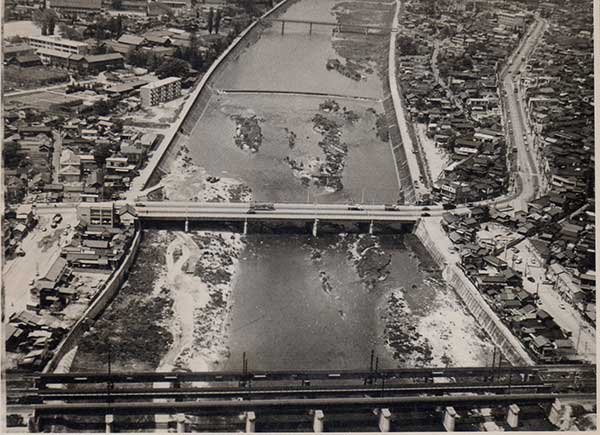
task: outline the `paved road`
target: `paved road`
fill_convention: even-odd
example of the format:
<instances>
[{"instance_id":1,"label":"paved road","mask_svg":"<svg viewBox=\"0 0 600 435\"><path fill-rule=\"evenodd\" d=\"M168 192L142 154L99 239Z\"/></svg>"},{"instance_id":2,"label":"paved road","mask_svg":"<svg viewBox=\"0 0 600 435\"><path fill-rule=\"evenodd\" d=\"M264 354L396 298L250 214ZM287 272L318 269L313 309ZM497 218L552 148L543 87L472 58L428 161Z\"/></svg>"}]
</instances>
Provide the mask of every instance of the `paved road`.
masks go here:
<instances>
[{"instance_id":1,"label":"paved road","mask_svg":"<svg viewBox=\"0 0 600 435\"><path fill-rule=\"evenodd\" d=\"M516 81L519 77L518 72L525 67L527 58L535 47L545 28L545 22L539 21L521 46L512 56L513 64L506 67L502 73L502 90L507 93L502 97L509 116L509 131L512 137L513 144L517 149L518 174L521 181L521 188L517 195L512 201L514 209L527 210L527 203L535 197L539 190L539 176L536 171L534 151L530 146L533 142L533 136L528 133L523 98L514 91Z\"/></svg>"},{"instance_id":2,"label":"paved road","mask_svg":"<svg viewBox=\"0 0 600 435\"><path fill-rule=\"evenodd\" d=\"M163 219L184 220L188 217L194 219L277 220L312 221L316 219L323 220L356 221L368 222L372 221L385 222L414 222L425 214L441 216L443 208L439 206L422 207L418 206L398 206L386 209L386 205L362 205L350 206L342 204L311 204L303 203L293 204L283 203L273 204L269 207L252 207L252 203L206 203L169 201L155 202L147 201L135 203L136 212L141 219Z\"/></svg>"}]
</instances>

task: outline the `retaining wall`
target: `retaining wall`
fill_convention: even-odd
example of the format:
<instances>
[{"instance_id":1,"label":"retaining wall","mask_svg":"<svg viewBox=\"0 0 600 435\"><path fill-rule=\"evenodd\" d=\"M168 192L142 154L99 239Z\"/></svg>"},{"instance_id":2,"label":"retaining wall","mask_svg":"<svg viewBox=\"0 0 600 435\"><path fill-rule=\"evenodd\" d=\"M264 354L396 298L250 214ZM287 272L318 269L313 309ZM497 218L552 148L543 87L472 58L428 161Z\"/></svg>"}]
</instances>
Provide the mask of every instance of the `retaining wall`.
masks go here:
<instances>
[{"instance_id":1,"label":"retaining wall","mask_svg":"<svg viewBox=\"0 0 600 435\"><path fill-rule=\"evenodd\" d=\"M91 302L89 306L81 317L72 328L56 349L52 358L47 364L43 371L45 373L51 372L55 370L58 364L65 354L69 352L93 322L106 308L113 299L126 279L128 272L136 257L142 237L142 230L138 228L135 234L127 255L119 267L110 275L103 288Z\"/></svg>"},{"instance_id":2,"label":"retaining wall","mask_svg":"<svg viewBox=\"0 0 600 435\"><path fill-rule=\"evenodd\" d=\"M294 0L282 0L276 5L247 27L241 34L237 36L222 54L217 58L185 101L184 106L174 122L172 127L166 135L159 147L154 153L147 166L140 176L140 181L133 181L140 191L149 187L149 182L157 178L152 176L159 166L163 168L168 167L169 156L167 150L175 147L181 140L183 135L189 135L208 104L213 93L211 86L230 61L237 59L244 50L258 38L264 25L262 20L284 10L284 6L291 4Z\"/></svg>"},{"instance_id":3,"label":"retaining wall","mask_svg":"<svg viewBox=\"0 0 600 435\"><path fill-rule=\"evenodd\" d=\"M454 289L478 323L502 352L505 358L513 365L525 366L530 365L535 365L535 363L518 340L502 322L488 304L474 285L455 264L447 265L445 257L427 231L424 225L420 221L415 227L414 233L419 239L442 270L442 275L447 284Z\"/></svg>"},{"instance_id":4,"label":"retaining wall","mask_svg":"<svg viewBox=\"0 0 600 435\"><path fill-rule=\"evenodd\" d=\"M385 85L385 94L390 94L392 103L390 108L385 111L395 119L390 128L390 136L392 139L394 153L400 178L402 182L402 187L405 197L405 203L413 205L416 201L416 195L413 182L419 178L419 174L415 174L411 173L408 159L416 159L412 153L413 147L409 136L402 127L401 124L407 124L401 103L397 82L396 67L396 47L397 43L396 39L397 33L391 31L390 36L388 59L388 79ZM396 2L396 7L392 27L398 28L399 24L400 2Z\"/></svg>"}]
</instances>

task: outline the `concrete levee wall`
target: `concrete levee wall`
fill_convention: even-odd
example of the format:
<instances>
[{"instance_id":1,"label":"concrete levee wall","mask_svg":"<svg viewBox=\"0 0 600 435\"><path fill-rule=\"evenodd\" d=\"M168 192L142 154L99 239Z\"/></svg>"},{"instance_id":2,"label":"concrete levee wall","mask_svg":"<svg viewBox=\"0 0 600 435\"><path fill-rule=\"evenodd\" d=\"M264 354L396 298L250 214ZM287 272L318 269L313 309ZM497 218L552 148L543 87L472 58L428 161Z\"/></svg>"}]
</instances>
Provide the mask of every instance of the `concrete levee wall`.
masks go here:
<instances>
[{"instance_id":1,"label":"concrete levee wall","mask_svg":"<svg viewBox=\"0 0 600 435\"><path fill-rule=\"evenodd\" d=\"M126 279L130 268L134 261L137 254L142 237L142 230L138 228L136 231L128 253L121 264L109 277L102 289L92 301L84 313L61 342L55 351L53 356L44 369L45 373L54 371L60 361L75 345L77 341L89 327L94 320L103 312L113 299Z\"/></svg>"},{"instance_id":2,"label":"concrete levee wall","mask_svg":"<svg viewBox=\"0 0 600 435\"><path fill-rule=\"evenodd\" d=\"M520 342L502 322L488 304L475 286L457 266L446 264L445 257L439 249L423 224L419 222L415 227L414 233L418 238L442 270L442 275L447 284L453 287L456 292L478 323L502 352L506 359L513 365L525 366L535 364Z\"/></svg>"},{"instance_id":3,"label":"concrete levee wall","mask_svg":"<svg viewBox=\"0 0 600 435\"><path fill-rule=\"evenodd\" d=\"M181 141L181 135L189 135L207 106L214 92L211 86L231 61L235 61L248 46L259 37L262 28L266 25L263 20L283 11L287 6L296 0L281 0L280 2L247 27L241 34L237 36L222 54L216 59L186 100L182 109L173 125L152 157L146 169L140 176L139 189L143 190L149 187L149 182L157 178L152 176L157 168L168 168L170 156L166 151L174 147Z\"/></svg>"}]
</instances>

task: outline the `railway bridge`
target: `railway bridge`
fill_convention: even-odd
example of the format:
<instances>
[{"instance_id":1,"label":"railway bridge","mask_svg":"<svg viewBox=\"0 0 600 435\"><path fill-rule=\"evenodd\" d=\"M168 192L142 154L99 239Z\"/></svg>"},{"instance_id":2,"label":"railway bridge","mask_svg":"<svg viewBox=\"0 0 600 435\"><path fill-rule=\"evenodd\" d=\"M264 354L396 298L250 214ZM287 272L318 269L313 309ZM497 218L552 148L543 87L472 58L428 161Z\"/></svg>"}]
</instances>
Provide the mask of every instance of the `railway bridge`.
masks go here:
<instances>
[{"instance_id":1,"label":"railway bridge","mask_svg":"<svg viewBox=\"0 0 600 435\"><path fill-rule=\"evenodd\" d=\"M541 419L547 424L558 419L563 401L595 402L595 366L576 365L511 367L415 368L381 370L373 367L365 370L273 371L248 370L245 363L243 371L202 372L54 373L8 374L8 412L30 412L29 429L33 432L43 430L43 425L87 419L109 431L132 429L130 416L155 416L156 428L165 430L171 427L179 432L189 431L191 422L195 422L195 430L218 430L212 425L215 421L228 422L219 431L259 430L280 431L291 428L319 431L361 427L368 431L410 430L420 427L451 431L478 428L482 424L495 424L512 429L521 428L527 419ZM28 388L14 388L14 382L28 383ZM485 409L489 410L487 414L477 413Z\"/></svg>"}]
</instances>

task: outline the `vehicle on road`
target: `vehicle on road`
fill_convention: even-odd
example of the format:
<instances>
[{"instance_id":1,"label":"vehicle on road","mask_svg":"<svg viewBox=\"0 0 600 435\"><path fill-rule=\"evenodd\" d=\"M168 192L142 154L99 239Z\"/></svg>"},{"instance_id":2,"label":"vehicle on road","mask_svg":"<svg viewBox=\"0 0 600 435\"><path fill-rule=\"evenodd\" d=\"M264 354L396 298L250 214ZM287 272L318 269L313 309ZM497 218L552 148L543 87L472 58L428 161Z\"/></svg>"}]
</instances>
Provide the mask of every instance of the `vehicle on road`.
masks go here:
<instances>
[{"instance_id":1,"label":"vehicle on road","mask_svg":"<svg viewBox=\"0 0 600 435\"><path fill-rule=\"evenodd\" d=\"M533 283L535 283L535 278L533 276L529 276L528 275L527 280Z\"/></svg>"},{"instance_id":2,"label":"vehicle on road","mask_svg":"<svg viewBox=\"0 0 600 435\"><path fill-rule=\"evenodd\" d=\"M24 251L21 247L16 250L16 252L17 256L21 256L21 257L26 255L25 251Z\"/></svg>"},{"instance_id":3,"label":"vehicle on road","mask_svg":"<svg viewBox=\"0 0 600 435\"><path fill-rule=\"evenodd\" d=\"M273 211L276 209L275 208L274 204L270 203L258 203L260 204L255 204L250 207L250 209L252 209L256 211Z\"/></svg>"},{"instance_id":4,"label":"vehicle on road","mask_svg":"<svg viewBox=\"0 0 600 435\"><path fill-rule=\"evenodd\" d=\"M443 209L445 210L449 210L456 209L456 205L454 204L443 204Z\"/></svg>"},{"instance_id":5,"label":"vehicle on road","mask_svg":"<svg viewBox=\"0 0 600 435\"><path fill-rule=\"evenodd\" d=\"M359 205L350 205L349 207L348 205L348 210L353 211L363 211L364 209Z\"/></svg>"},{"instance_id":6,"label":"vehicle on road","mask_svg":"<svg viewBox=\"0 0 600 435\"><path fill-rule=\"evenodd\" d=\"M61 222L62 220L62 215L60 213L56 213L53 218L52 222L57 224Z\"/></svg>"},{"instance_id":7,"label":"vehicle on road","mask_svg":"<svg viewBox=\"0 0 600 435\"><path fill-rule=\"evenodd\" d=\"M520 257L516 257L515 255L515 261L514 259L515 264L520 264L522 263L522 259Z\"/></svg>"},{"instance_id":8,"label":"vehicle on road","mask_svg":"<svg viewBox=\"0 0 600 435\"><path fill-rule=\"evenodd\" d=\"M58 224L56 222L52 222L51 224L51 228L55 229L56 227L57 229Z\"/></svg>"},{"instance_id":9,"label":"vehicle on road","mask_svg":"<svg viewBox=\"0 0 600 435\"><path fill-rule=\"evenodd\" d=\"M136 202L135 205L137 207L145 207L146 205L142 203Z\"/></svg>"},{"instance_id":10,"label":"vehicle on road","mask_svg":"<svg viewBox=\"0 0 600 435\"><path fill-rule=\"evenodd\" d=\"M386 204L384 206L384 210L387 211L398 211L399 209L400 208L396 205Z\"/></svg>"},{"instance_id":11,"label":"vehicle on road","mask_svg":"<svg viewBox=\"0 0 600 435\"><path fill-rule=\"evenodd\" d=\"M563 302L562 301L559 305L559 308L563 310L567 309L566 308L566 304Z\"/></svg>"},{"instance_id":12,"label":"vehicle on road","mask_svg":"<svg viewBox=\"0 0 600 435\"><path fill-rule=\"evenodd\" d=\"M425 212L426 213L422 213L421 216L422 217L430 217L431 215L429 213Z\"/></svg>"},{"instance_id":13,"label":"vehicle on road","mask_svg":"<svg viewBox=\"0 0 600 435\"><path fill-rule=\"evenodd\" d=\"M426 207L422 207L422 211L430 211L430 208L425 206Z\"/></svg>"},{"instance_id":14,"label":"vehicle on road","mask_svg":"<svg viewBox=\"0 0 600 435\"><path fill-rule=\"evenodd\" d=\"M515 252L515 254L520 252L520 250L518 248L514 247L512 247L511 250L514 254Z\"/></svg>"}]
</instances>

